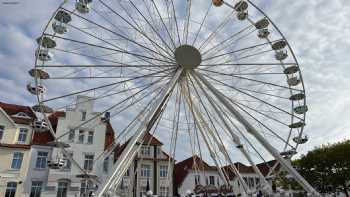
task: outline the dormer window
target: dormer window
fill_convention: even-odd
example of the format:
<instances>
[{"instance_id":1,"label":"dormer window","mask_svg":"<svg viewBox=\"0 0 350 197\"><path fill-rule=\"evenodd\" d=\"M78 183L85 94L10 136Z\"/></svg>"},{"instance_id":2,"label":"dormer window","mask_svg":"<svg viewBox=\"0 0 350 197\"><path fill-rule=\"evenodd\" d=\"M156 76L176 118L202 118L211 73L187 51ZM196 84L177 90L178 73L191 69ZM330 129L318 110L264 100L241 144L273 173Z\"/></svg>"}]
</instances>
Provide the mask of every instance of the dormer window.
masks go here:
<instances>
[{"instance_id":1,"label":"dormer window","mask_svg":"<svg viewBox=\"0 0 350 197\"><path fill-rule=\"evenodd\" d=\"M31 118L24 112L20 112L14 115L12 116L16 117L27 118Z\"/></svg>"}]
</instances>

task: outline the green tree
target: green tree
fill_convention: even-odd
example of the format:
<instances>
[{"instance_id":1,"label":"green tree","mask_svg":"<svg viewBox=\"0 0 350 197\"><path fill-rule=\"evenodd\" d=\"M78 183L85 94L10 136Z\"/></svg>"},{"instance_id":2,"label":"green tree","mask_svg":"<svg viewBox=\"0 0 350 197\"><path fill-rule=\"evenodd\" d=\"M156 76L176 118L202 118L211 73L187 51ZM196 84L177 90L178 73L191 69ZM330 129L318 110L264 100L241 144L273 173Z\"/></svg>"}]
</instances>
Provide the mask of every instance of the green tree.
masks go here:
<instances>
[{"instance_id":1,"label":"green tree","mask_svg":"<svg viewBox=\"0 0 350 197\"><path fill-rule=\"evenodd\" d=\"M348 197L349 197L348 189L348 185L347 185L350 181L350 140L339 143L324 145L313 150L304 155L299 159L293 162L293 163L300 173L318 190L322 193L327 192L331 190L334 192L335 190L340 188L345 194Z\"/></svg>"}]
</instances>

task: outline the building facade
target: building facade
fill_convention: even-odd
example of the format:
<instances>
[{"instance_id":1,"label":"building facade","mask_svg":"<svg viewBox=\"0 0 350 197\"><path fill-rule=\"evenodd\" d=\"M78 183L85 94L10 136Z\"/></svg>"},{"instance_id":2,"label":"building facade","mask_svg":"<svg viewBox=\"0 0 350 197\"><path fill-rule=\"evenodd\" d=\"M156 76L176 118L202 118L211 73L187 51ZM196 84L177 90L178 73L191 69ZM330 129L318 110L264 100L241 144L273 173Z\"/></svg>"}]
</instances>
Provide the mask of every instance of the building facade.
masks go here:
<instances>
[{"instance_id":1,"label":"building facade","mask_svg":"<svg viewBox=\"0 0 350 197\"><path fill-rule=\"evenodd\" d=\"M212 196L216 195L220 192L220 188L223 188L223 185L225 185L225 181L220 176L217 167L211 166L196 155L195 155L180 162L176 163L174 170L174 191L175 189L174 196L187 196L188 194L192 194L196 196L212 195ZM200 190L204 190L204 187L208 192L203 192ZM228 193L229 192L227 187L226 189Z\"/></svg>"},{"instance_id":2,"label":"building facade","mask_svg":"<svg viewBox=\"0 0 350 197\"><path fill-rule=\"evenodd\" d=\"M158 195L156 196L163 197L172 196L173 190L173 178L174 159L172 158L165 152L162 149L163 144L157 138L153 136L148 132L143 139L143 143L138 154L129 168L122 180L122 183L119 185L118 192L121 196L138 197L145 196L148 191L152 191L153 195ZM127 145L128 141L117 148L116 157L118 157Z\"/></svg>"},{"instance_id":3,"label":"building facade","mask_svg":"<svg viewBox=\"0 0 350 197\"><path fill-rule=\"evenodd\" d=\"M43 191L43 195L49 197L83 197L88 196L97 189L96 185L91 180L91 178L101 183L106 178L114 162L114 155L112 154L105 158L99 157L114 141L114 131L109 121L100 116L98 112L94 112L94 103L91 98L84 96L78 96L75 107L64 112L56 112L51 114L49 118L57 136L61 136L61 141L70 146L66 149L67 153L75 160L80 167L67 160L68 155L63 152L58 147L54 147L50 156L51 161L57 161L62 159L66 162L62 168L56 169L52 168L48 170L47 183ZM88 173L88 176L84 175L84 172ZM82 125L85 121L87 123Z\"/></svg>"},{"instance_id":4,"label":"building facade","mask_svg":"<svg viewBox=\"0 0 350 197\"><path fill-rule=\"evenodd\" d=\"M46 160L51 152L51 148L44 145L49 141L53 139L49 132L38 133L34 131L33 123L37 118L31 107L4 103L0 103L0 182L0 196L11 197L23 197L21 196L39 197L41 193L42 188L46 181L47 175L47 169L42 168L31 171L33 165L39 167L46 165ZM39 153L41 155L43 160L42 165L35 164Z\"/></svg>"}]
</instances>

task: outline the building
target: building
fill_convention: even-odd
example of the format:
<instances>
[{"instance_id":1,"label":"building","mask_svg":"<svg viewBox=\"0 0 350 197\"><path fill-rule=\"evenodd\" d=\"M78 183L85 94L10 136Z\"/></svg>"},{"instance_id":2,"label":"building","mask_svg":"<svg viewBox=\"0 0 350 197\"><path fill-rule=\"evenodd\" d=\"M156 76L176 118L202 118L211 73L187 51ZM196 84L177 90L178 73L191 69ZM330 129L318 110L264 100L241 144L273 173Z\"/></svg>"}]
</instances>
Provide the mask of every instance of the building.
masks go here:
<instances>
[{"instance_id":1,"label":"building","mask_svg":"<svg viewBox=\"0 0 350 197\"><path fill-rule=\"evenodd\" d=\"M106 178L113 165L114 159L114 155L112 154L105 158L99 157L114 141L114 131L108 119L103 118L98 112L94 112L94 102L91 98L84 96L78 96L74 108L68 109L64 112L56 112L50 115L49 119L55 131L56 136L62 138L59 140L70 146L66 150L82 169L67 160L68 156L57 147L53 147L50 159L53 163L61 160L66 161L64 167L57 169L52 168L48 170L47 183L42 193L46 197L66 197L87 196L92 192L97 189L95 184L87 179L92 178L101 182ZM87 172L89 176L85 176L83 172ZM84 121L87 124L81 125ZM86 121L91 119L91 121Z\"/></svg>"},{"instance_id":2,"label":"building","mask_svg":"<svg viewBox=\"0 0 350 197\"><path fill-rule=\"evenodd\" d=\"M33 123L37 118L35 114L30 107L4 103L0 103L0 179L0 196L13 197L26 196L35 197L39 196L42 188L46 181L47 171L46 169L37 168L29 173L30 169L37 164L36 163L38 153L45 152L47 155L42 155L43 161L41 164L46 165L46 160L51 151L50 147L42 146L45 144L53 137L48 132L38 133L34 132Z\"/></svg>"},{"instance_id":3,"label":"building","mask_svg":"<svg viewBox=\"0 0 350 197\"><path fill-rule=\"evenodd\" d=\"M140 197L145 196L147 191L152 191L153 194L161 197L172 196L173 190L173 177L174 159L170 157L167 153L162 150L163 143L161 142L155 137L147 132L143 139L143 143L138 154L123 178L122 182L119 186L118 192L121 196ZM124 144L121 145L116 148L116 158L120 155L125 148L129 141L128 139Z\"/></svg>"},{"instance_id":4,"label":"building","mask_svg":"<svg viewBox=\"0 0 350 197\"><path fill-rule=\"evenodd\" d=\"M196 196L204 196L204 189L213 196L218 194L221 190L225 190L226 193L230 193L230 188L225 187L225 182L220 176L217 167L211 166L196 155L179 162L175 165L174 172L174 191L176 196L185 196L189 194L189 193L196 194Z\"/></svg>"},{"instance_id":5,"label":"building","mask_svg":"<svg viewBox=\"0 0 350 197\"><path fill-rule=\"evenodd\" d=\"M230 166L225 166L221 167L222 171L225 175L226 181L222 179L216 166L211 166L196 155L175 164L174 172L174 196L186 196L191 194L197 197L204 196L218 196L222 194L233 197L241 195L245 193L242 185ZM256 191L260 186L260 178L254 171L252 166L248 166L237 161L234 165L251 191ZM276 159L268 162L257 164L257 166L264 176L268 175L270 168L276 164ZM280 168L279 164L276 169L277 170L281 169Z\"/></svg>"}]
</instances>

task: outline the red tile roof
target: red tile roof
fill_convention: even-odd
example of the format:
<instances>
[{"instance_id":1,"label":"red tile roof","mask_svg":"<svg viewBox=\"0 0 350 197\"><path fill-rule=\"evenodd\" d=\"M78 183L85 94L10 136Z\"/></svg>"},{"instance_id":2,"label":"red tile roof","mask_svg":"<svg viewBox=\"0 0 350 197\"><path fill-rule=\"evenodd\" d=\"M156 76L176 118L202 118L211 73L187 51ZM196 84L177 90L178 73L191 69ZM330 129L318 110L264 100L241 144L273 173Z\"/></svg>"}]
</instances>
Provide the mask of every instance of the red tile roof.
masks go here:
<instances>
[{"instance_id":1,"label":"red tile roof","mask_svg":"<svg viewBox=\"0 0 350 197\"><path fill-rule=\"evenodd\" d=\"M240 173L255 173L252 167L251 166L247 166L239 162L235 162L237 163L234 163L234 165ZM236 176L231 166L229 165L222 167L222 169L228 177L231 180L235 178Z\"/></svg>"},{"instance_id":2,"label":"red tile roof","mask_svg":"<svg viewBox=\"0 0 350 197\"><path fill-rule=\"evenodd\" d=\"M148 132L147 132L143 139L143 145L148 145L148 144L152 146L156 145L158 146L163 145L160 141Z\"/></svg>"},{"instance_id":3,"label":"red tile roof","mask_svg":"<svg viewBox=\"0 0 350 197\"><path fill-rule=\"evenodd\" d=\"M111 146L111 143L112 145L115 141L115 135L114 130L112 126L109 121L106 124L105 144L104 147L105 150Z\"/></svg>"},{"instance_id":4,"label":"red tile roof","mask_svg":"<svg viewBox=\"0 0 350 197\"><path fill-rule=\"evenodd\" d=\"M176 187L180 186L186 177L189 172L189 170L202 170L211 171L215 171L218 169L215 167L211 166L204 161L199 157L196 155L193 156L175 164L174 171L174 184Z\"/></svg>"},{"instance_id":5,"label":"red tile roof","mask_svg":"<svg viewBox=\"0 0 350 197\"><path fill-rule=\"evenodd\" d=\"M13 104L6 103L0 102L0 106L13 121L18 124L24 124L28 125L32 124L33 120L37 118L35 114L29 106L25 106ZM19 113L20 112L22 112L26 114L29 118L14 116L15 115Z\"/></svg>"},{"instance_id":6,"label":"red tile roof","mask_svg":"<svg viewBox=\"0 0 350 197\"><path fill-rule=\"evenodd\" d=\"M46 132L34 132L33 140L32 141L32 145L45 145L49 142L50 142L54 140L54 137L52 135L49 131L44 131Z\"/></svg>"},{"instance_id":7,"label":"red tile roof","mask_svg":"<svg viewBox=\"0 0 350 197\"><path fill-rule=\"evenodd\" d=\"M59 117L65 117L66 115L67 114L63 111L57 111L53 113L48 117L48 118L51 124L54 131L55 133L56 131Z\"/></svg>"},{"instance_id":8,"label":"red tile roof","mask_svg":"<svg viewBox=\"0 0 350 197\"><path fill-rule=\"evenodd\" d=\"M265 163L265 162L257 164L257 166L261 173L265 176L267 176L268 172L269 174L270 168L272 168L277 162L276 160L272 160L270 161L269 161ZM275 169L277 172L280 168L280 164L278 164L278 165Z\"/></svg>"},{"instance_id":9,"label":"red tile roof","mask_svg":"<svg viewBox=\"0 0 350 197\"><path fill-rule=\"evenodd\" d=\"M150 143L151 146L155 146L164 145L158 139L151 134L150 133L146 133L145 137L144 135L143 145L148 145L149 140L151 140ZM115 161L121 155L123 151L126 147L130 140L129 138L124 144L118 144L114 151L115 154L114 155ZM163 158L156 158L156 160L163 161L168 161L169 159L172 161L174 161L175 160L166 153L167 152L162 151L162 153L167 157ZM144 160L154 160L154 158L141 158ZM138 159L137 157L136 159ZM139 159L141 159L140 157Z\"/></svg>"}]
</instances>

